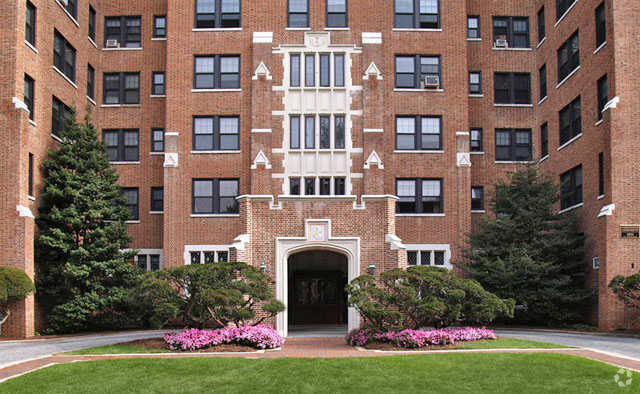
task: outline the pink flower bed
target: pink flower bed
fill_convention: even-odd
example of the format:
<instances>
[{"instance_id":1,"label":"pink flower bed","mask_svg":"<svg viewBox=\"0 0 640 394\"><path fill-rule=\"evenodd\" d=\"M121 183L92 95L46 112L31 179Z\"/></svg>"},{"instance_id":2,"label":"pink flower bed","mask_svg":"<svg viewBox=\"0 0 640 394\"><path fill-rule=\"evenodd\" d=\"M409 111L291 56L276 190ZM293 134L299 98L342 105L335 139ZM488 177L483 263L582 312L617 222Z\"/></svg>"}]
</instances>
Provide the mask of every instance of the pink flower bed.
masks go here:
<instances>
[{"instance_id":1,"label":"pink flower bed","mask_svg":"<svg viewBox=\"0 0 640 394\"><path fill-rule=\"evenodd\" d=\"M348 334L347 339L348 344L352 346L364 346L371 343L390 343L399 348L420 348L429 346L446 345L452 345L456 343L490 339L498 339L492 329L466 327L464 328L449 328L434 330L412 330L392 331L384 333L377 333L369 329L354 330Z\"/></svg>"},{"instance_id":2,"label":"pink flower bed","mask_svg":"<svg viewBox=\"0 0 640 394\"><path fill-rule=\"evenodd\" d=\"M257 326L235 327L228 327L212 330L188 329L179 333L168 333L164 335L164 340L168 345L171 350L192 351L224 344L231 344L252 347L258 349L274 349L282 346L284 340L275 329L262 325Z\"/></svg>"}]
</instances>

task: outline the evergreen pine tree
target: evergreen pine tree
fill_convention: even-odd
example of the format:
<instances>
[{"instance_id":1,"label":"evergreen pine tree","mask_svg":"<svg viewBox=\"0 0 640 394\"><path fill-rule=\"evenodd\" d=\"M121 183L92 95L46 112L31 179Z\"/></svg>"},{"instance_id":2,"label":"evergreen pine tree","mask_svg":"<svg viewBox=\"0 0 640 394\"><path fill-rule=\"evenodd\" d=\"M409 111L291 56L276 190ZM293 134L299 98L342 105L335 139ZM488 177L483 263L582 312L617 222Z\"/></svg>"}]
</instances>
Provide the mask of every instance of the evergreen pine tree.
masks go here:
<instances>
[{"instance_id":1,"label":"evergreen pine tree","mask_svg":"<svg viewBox=\"0 0 640 394\"><path fill-rule=\"evenodd\" d=\"M468 248L463 251L467 261L458 265L466 274L480 282L485 289L504 299L511 298L516 300L516 320L521 323L551 325L567 324L584 320L585 304L592 295L592 291L585 288L584 275L586 267L584 245L586 237L577 230L577 217L572 213L558 214L559 188L552 180L541 174L535 166L528 166L509 174L508 182L501 181L496 184L496 192L491 204L491 209L497 216L481 221L477 231L470 235Z\"/></svg>"},{"instance_id":2,"label":"evergreen pine tree","mask_svg":"<svg viewBox=\"0 0 640 394\"><path fill-rule=\"evenodd\" d=\"M103 143L97 138L97 134L87 115L83 124L78 123L74 117L68 121L60 135L61 141L57 150L49 151L47 160L43 163L44 179L42 202L37 220L39 234L36 240L36 257L38 268L37 288L39 296L47 307L49 330L53 332L73 332L90 329L115 328L123 326L126 317L123 312L127 291L135 284L139 269L129 264L135 252L123 252L132 240L127 233L127 220L129 213L117 183L119 176L111 166Z\"/></svg>"}]
</instances>

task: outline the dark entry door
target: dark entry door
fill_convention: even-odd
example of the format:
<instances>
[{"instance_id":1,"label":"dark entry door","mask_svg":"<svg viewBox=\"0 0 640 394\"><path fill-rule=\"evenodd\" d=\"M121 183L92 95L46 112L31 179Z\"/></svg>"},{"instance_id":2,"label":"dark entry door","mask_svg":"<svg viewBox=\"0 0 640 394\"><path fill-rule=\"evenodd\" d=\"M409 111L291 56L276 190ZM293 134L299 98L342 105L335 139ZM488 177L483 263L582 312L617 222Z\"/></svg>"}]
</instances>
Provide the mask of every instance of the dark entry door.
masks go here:
<instances>
[{"instance_id":1,"label":"dark entry door","mask_svg":"<svg viewBox=\"0 0 640 394\"><path fill-rule=\"evenodd\" d=\"M293 318L291 323L299 325L312 324L346 324L346 299L344 289L346 282L346 278L344 273L337 271L322 271L320 272L296 272L293 279L292 288L290 293L293 297Z\"/></svg>"}]
</instances>

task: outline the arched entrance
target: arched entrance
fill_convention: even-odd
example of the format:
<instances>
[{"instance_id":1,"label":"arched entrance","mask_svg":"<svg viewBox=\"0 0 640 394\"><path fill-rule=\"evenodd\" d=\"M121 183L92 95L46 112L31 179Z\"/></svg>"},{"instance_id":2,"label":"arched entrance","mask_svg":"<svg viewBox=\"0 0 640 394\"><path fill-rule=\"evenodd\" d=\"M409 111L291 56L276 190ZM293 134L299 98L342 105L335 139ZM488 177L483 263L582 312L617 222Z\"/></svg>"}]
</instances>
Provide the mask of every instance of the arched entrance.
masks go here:
<instances>
[{"instance_id":1,"label":"arched entrance","mask_svg":"<svg viewBox=\"0 0 640 394\"><path fill-rule=\"evenodd\" d=\"M347 306L347 296L344 289L348 281L348 258L344 254L329 250L307 250L289 255L287 262L288 292L289 296L287 321L290 329L341 328L346 329L348 319Z\"/></svg>"}]
</instances>

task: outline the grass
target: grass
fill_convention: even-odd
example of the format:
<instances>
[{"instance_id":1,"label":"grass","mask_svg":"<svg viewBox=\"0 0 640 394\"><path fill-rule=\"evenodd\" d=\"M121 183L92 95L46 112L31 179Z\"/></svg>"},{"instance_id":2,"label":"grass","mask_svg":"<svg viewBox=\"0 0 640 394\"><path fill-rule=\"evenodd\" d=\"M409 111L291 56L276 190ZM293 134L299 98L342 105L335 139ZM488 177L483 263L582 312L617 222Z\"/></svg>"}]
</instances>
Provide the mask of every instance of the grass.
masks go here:
<instances>
[{"instance_id":1,"label":"grass","mask_svg":"<svg viewBox=\"0 0 640 394\"><path fill-rule=\"evenodd\" d=\"M130 394L143 393L171 394L222 393L334 393L357 394L417 393L462 394L506 393L533 394L637 393L640 388L640 376L635 373L633 385L621 389L613 380L618 368L587 359L561 354L475 354L440 354L363 358L321 359L296 359L192 358L170 359L132 359L106 360L58 365L36 371L0 384L0 394L23 394L40 393L55 394L88 393L95 394L126 393Z\"/></svg>"}]
</instances>

